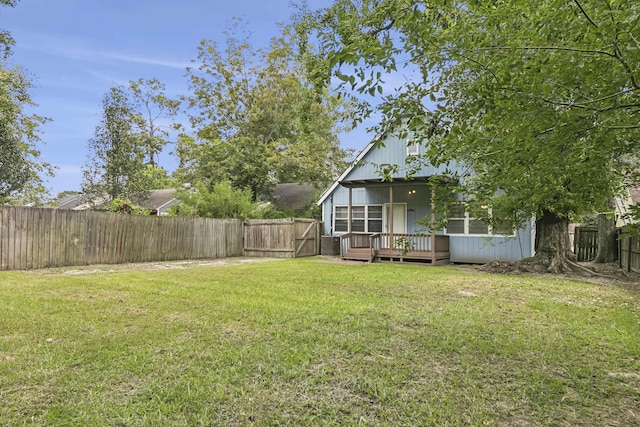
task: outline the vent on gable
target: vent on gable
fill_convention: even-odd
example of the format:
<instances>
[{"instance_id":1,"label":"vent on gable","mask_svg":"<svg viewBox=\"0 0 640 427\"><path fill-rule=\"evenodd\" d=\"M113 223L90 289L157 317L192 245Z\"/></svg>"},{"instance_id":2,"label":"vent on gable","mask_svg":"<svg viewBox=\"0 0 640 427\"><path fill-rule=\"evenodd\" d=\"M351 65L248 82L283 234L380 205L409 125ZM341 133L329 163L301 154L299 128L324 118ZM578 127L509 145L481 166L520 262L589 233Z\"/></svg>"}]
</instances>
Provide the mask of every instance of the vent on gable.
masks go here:
<instances>
[{"instance_id":1,"label":"vent on gable","mask_svg":"<svg viewBox=\"0 0 640 427\"><path fill-rule=\"evenodd\" d=\"M410 143L412 144L407 145L407 155L418 155L419 153L419 149L418 144L414 143Z\"/></svg>"}]
</instances>

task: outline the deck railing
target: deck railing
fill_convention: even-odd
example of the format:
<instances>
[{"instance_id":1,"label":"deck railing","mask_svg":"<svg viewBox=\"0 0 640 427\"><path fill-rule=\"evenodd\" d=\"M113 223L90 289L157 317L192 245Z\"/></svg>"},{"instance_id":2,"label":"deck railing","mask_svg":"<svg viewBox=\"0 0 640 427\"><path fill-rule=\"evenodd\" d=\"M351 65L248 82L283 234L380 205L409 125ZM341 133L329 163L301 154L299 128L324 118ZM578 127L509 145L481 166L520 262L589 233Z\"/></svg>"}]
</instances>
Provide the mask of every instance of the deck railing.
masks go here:
<instances>
[{"instance_id":1,"label":"deck railing","mask_svg":"<svg viewBox=\"0 0 640 427\"><path fill-rule=\"evenodd\" d=\"M399 250L405 252L449 252L449 238L445 235L437 235L433 236L430 234L408 233L393 234L393 244L391 244L391 235L388 233L380 233L378 236L379 241L376 245L377 248L382 249ZM434 243L432 237L436 237Z\"/></svg>"},{"instance_id":2,"label":"deck railing","mask_svg":"<svg viewBox=\"0 0 640 427\"><path fill-rule=\"evenodd\" d=\"M348 233L341 236L341 256L343 257L351 250L355 249L360 251L364 249L368 249L372 259L379 250L397 250L401 253L407 254L410 253L449 252L449 236L414 233L394 233L393 237L388 233Z\"/></svg>"},{"instance_id":3,"label":"deck railing","mask_svg":"<svg viewBox=\"0 0 640 427\"><path fill-rule=\"evenodd\" d=\"M373 236L378 236L378 234L358 233L347 233L340 236L340 253L341 257L345 257L349 252L349 250L357 250L363 252L366 250L370 261L374 259L376 247L375 248Z\"/></svg>"}]
</instances>

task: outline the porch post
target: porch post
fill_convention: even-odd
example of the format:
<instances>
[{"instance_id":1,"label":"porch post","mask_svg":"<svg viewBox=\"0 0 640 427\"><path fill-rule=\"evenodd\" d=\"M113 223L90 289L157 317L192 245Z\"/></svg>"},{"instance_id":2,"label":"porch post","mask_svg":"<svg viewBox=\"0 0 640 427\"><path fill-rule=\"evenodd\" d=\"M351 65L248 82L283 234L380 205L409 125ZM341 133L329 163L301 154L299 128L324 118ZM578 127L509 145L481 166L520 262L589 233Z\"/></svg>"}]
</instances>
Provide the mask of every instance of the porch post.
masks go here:
<instances>
[{"instance_id":1,"label":"porch post","mask_svg":"<svg viewBox=\"0 0 640 427\"><path fill-rule=\"evenodd\" d=\"M393 209L393 187L394 186L390 185L389 190L390 191L389 196L389 215L388 219L389 231L389 249L393 249L394 247L393 228L393 216L394 218Z\"/></svg>"},{"instance_id":2,"label":"porch post","mask_svg":"<svg viewBox=\"0 0 640 427\"><path fill-rule=\"evenodd\" d=\"M351 233L352 229L352 189L350 186L348 189L348 221L347 234Z\"/></svg>"},{"instance_id":3,"label":"porch post","mask_svg":"<svg viewBox=\"0 0 640 427\"><path fill-rule=\"evenodd\" d=\"M436 192L435 187L436 183L432 182L431 187L431 238L432 260L432 264L435 264L436 260L436 249L435 232L434 228L435 218L435 196Z\"/></svg>"}]
</instances>

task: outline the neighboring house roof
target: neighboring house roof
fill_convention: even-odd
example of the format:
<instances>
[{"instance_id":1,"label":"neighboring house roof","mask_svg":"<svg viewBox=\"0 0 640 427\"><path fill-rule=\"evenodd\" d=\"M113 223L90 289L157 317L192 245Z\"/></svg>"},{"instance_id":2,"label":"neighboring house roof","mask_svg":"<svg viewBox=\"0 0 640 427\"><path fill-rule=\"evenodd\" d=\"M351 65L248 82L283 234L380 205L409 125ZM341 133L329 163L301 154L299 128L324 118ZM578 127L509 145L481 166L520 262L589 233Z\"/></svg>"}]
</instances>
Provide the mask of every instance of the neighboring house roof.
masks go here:
<instances>
[{"instance_id":1,"label":"neighboring house roof","mask_svg":"<svg viewBox=\"0 0 640 427\"><path fill-rule=\"evenodd\" d=\"M166 212L166 211L170 206L179 202L176 198L173 197L176 190L174 189L161 189L157 190L150 190L149 199L140 204L142 208L160 213ZM83 194L77 194L73 195L68 195L63 197L57 201L57 208L61 209L80 210L88 210L94 208L100 210L105 208L104 202L100 201L94 206L91 205Z\"/></svg>"},{"instance_id":2,"label":"neighboring house roof","mask_svg":"<svg viewBox=\"0 0 640 427\"><path fill-rule=\"evenodd\" d=\"M86 203L86 201L82 194L69 194L64 196L56 201L56 208L63 209L74 209Z\"/></svg>"},{"instance_id":3,"label":"neighboring house roof","mask_svg":"<svg viewBox=\"0 0 640 427\"><path fill-rule=\"evenodd\" d=\"M151 190L149 196L148 200L140 204L141 207L148 210L160 212L164 212L172 205L178 203L178 200L173 197L176 190L174 189L159 189L157 190Z\"/></svg>"},{"instance_id":4,"label":"neighboring house roof","mask_svg":"<svg viewBox=\"0 0 640 427\"><path fill-rule=\"evenodd\" d=\"M617 227L623 227L634 222L634 219L629 216L630 208L632 205L640 203L640 188L629 188L626 195L622 196L618 196L614 198L615 203L616 215L617 219L616 224Z\"/></svg>"},{"instance_id":5,"label":"neighboring house roof","mask_svg":"<svg viewBox=\"0 0 640 427\"><path fill-rule=\"evenodd\" d=\"M309 184L287 183L280 183L282 184L277 184L274 190L274 204L278 209L289 210L297 210L305 208L312 200L315 190L313 186Z\"/></svg>"}]
</instances>

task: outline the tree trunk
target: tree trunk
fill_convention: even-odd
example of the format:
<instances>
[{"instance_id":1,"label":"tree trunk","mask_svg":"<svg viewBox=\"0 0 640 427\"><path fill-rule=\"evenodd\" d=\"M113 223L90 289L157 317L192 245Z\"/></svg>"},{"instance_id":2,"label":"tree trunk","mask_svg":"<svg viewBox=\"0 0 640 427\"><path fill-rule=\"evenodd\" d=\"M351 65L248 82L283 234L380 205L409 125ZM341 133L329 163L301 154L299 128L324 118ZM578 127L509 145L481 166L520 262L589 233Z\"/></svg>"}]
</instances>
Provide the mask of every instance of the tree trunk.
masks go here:
<instances>
[{"instance_id":1,"label":"tree trunk","mask_svg":"<svg viewBox=\"0 0 640 427\"><path fill-rule=\"evenodd\" d=\"M617 260L617 240L614 214L598 214L598 252L593 262L600 263L605 263ZM608 205L613 209L613 201L611 200Z\"/></svg>"},{"instance_id":2,"label":"tree trunk","mask_svg":"<svg viewBox=\"0 0 640 427\"><path fill-rule=\"evenodd\" d=\"M534 261L543 265L548 273L560 273L572 271L572 266L575 256L571 250L570 240L568 231L569 221L567 217L560 217L555 214L545 210L542 215L536 222L536 254L534 257Z\"/></svg>"}]
</instances>

